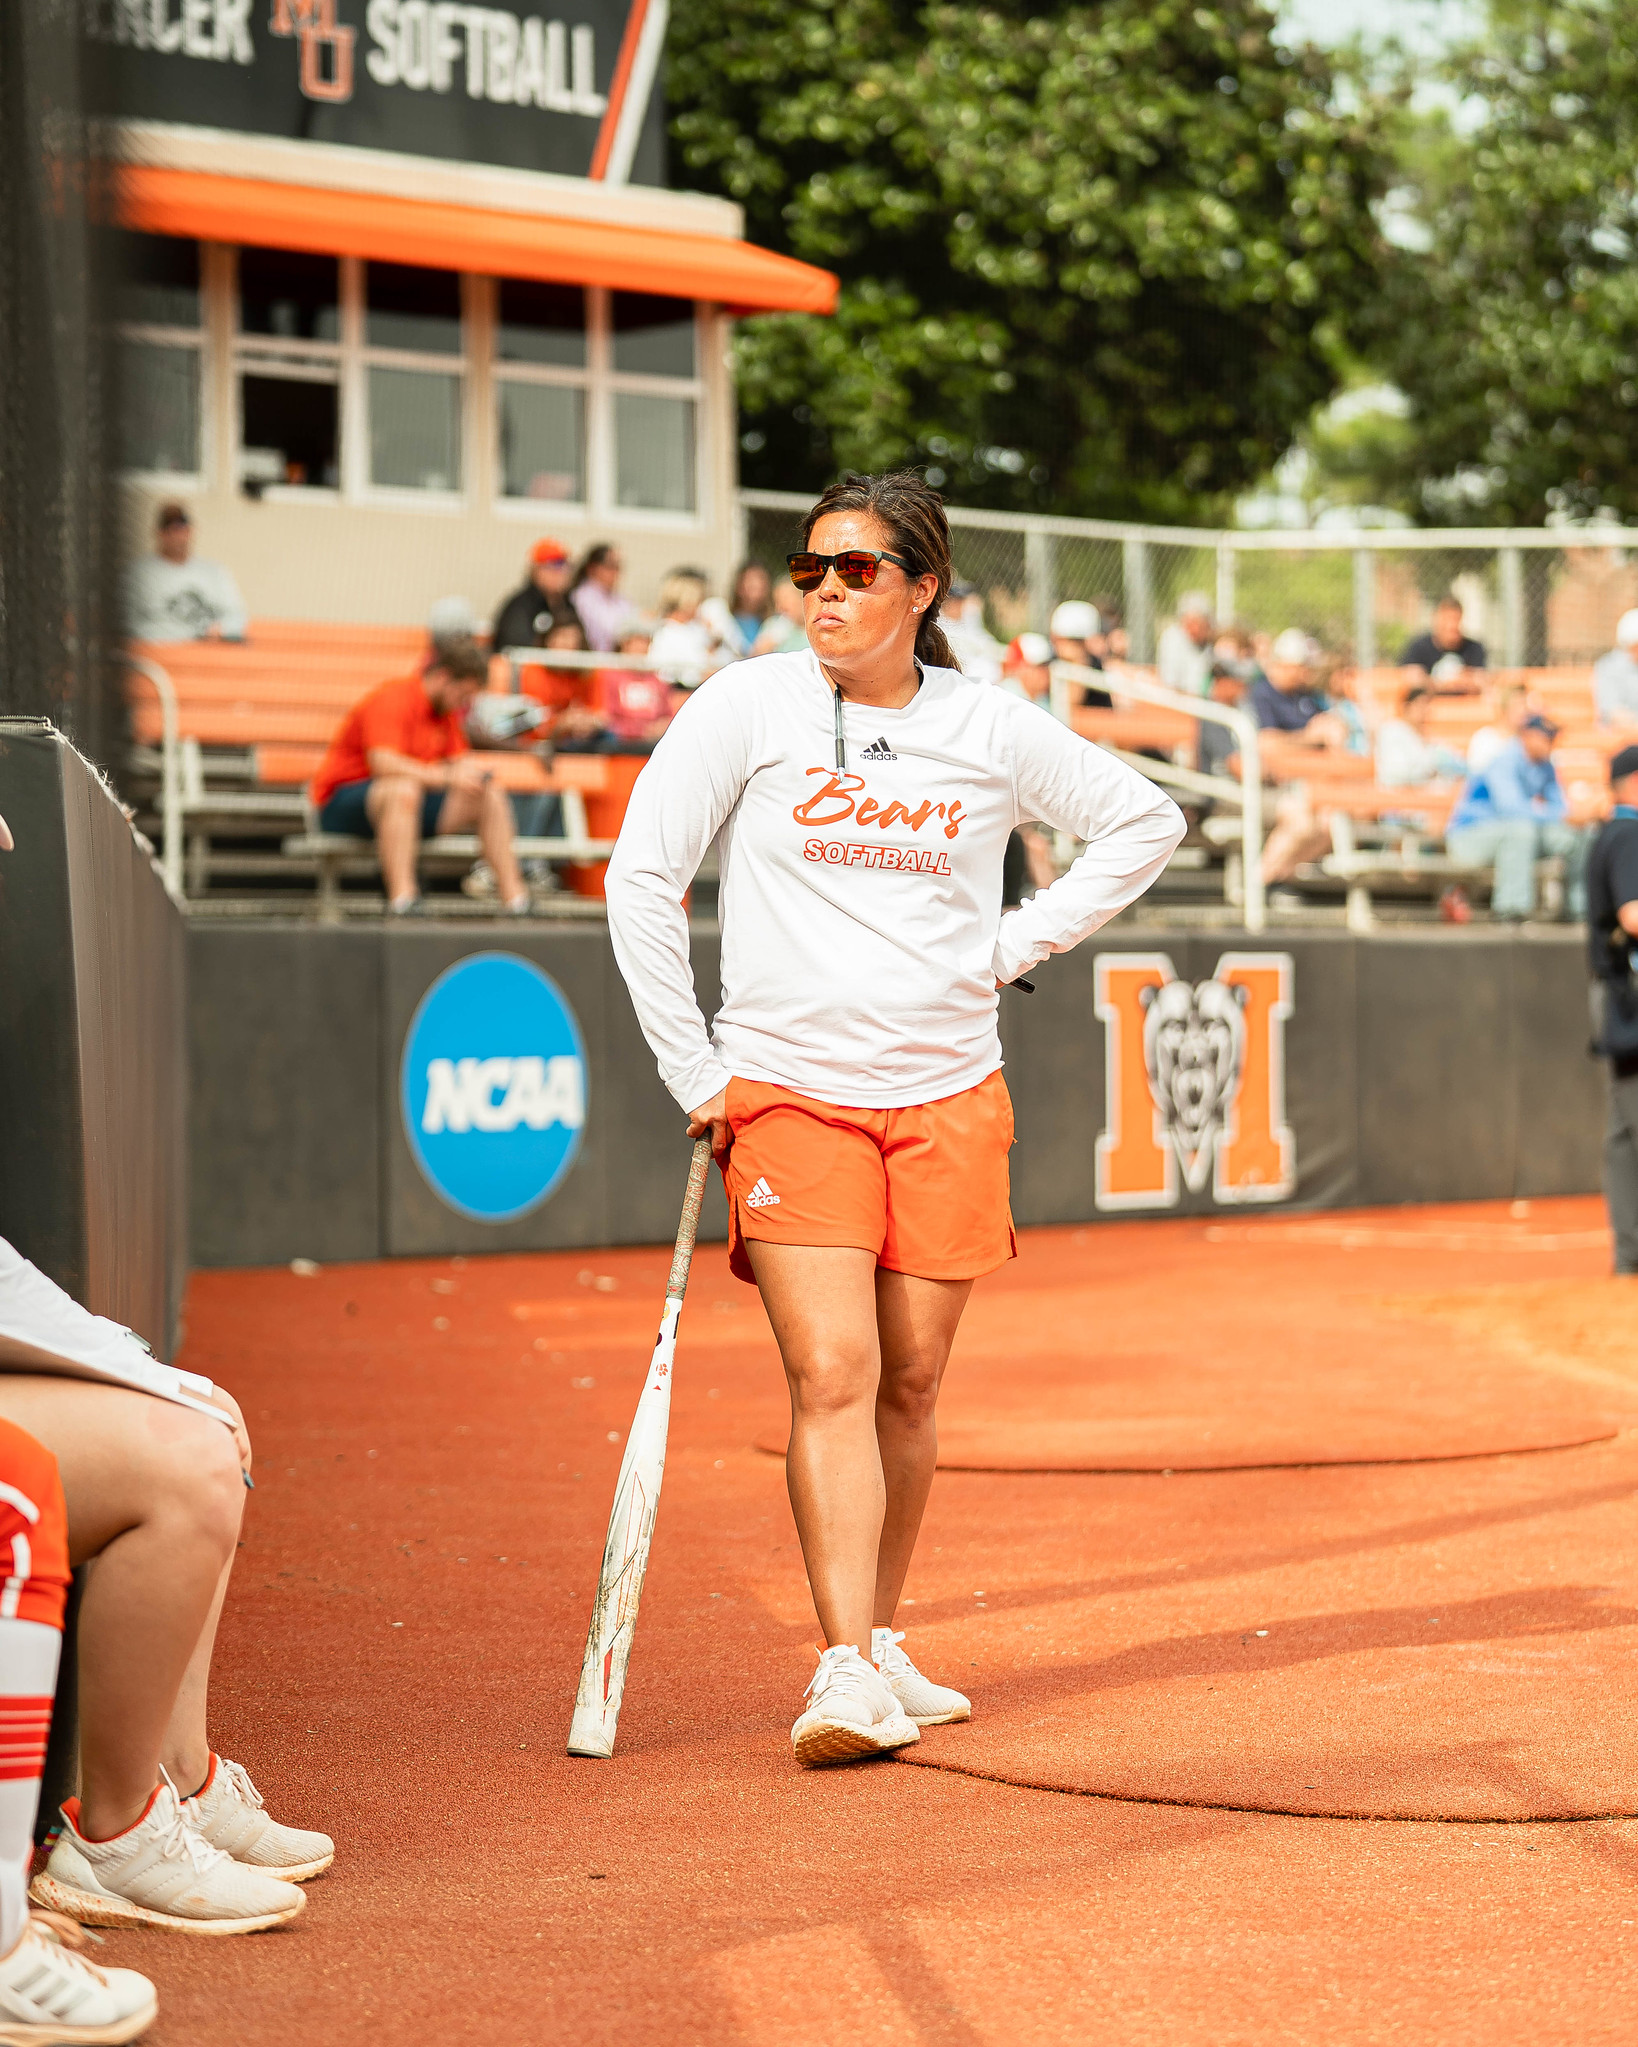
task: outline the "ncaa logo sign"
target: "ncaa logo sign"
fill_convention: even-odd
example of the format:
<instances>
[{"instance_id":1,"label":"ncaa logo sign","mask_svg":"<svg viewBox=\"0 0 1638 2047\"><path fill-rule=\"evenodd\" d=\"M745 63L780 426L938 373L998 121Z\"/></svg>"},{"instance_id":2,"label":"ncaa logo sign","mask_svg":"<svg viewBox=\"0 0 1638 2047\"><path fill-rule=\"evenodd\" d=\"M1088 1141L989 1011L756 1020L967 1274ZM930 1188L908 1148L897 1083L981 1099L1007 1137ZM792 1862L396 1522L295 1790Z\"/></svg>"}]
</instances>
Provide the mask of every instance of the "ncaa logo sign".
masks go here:
<instances>
[{"instance_id":1,"label":"ncaa logo sign","mask_svg":"<svg viewBox=\"0 0 1638 2047\"><path fill-rule=\"evenodd\" d=\"M421 1000L406 1036L401 1067L401 1103L406 1137L425 1180L448 1206L471 1219L498 1224L520 1218L546 1200L560 1184L579 1151L585 1118L585 1050L578 1023L558 984L531 962L507 953L483 953L465 958L438 976Z\"/></svg>"}]
</instances>

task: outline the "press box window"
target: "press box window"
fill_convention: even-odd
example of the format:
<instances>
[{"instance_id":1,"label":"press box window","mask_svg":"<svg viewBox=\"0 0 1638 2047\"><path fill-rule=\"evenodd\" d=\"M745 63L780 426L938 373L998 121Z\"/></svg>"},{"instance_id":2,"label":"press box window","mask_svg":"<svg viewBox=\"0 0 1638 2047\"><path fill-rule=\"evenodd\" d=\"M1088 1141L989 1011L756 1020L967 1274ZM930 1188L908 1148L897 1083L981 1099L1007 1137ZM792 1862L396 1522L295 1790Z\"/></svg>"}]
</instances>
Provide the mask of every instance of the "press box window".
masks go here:
<instances>
[{"instance_id":1,"label":"press box window","mask_svg":"<svg viewBox=\"0 0 1638 2047\"><path fill-rule=\"evenodd\" d=\"M239 406L239 477L252 496L269 485L338 488L340 481L340 265L334 257L250 248L239 250L239 338L237 356Z\"/></svg>"},{"instance_id":2,"label":"press box window","mask_svg":"<svg viewBox=\"0 0 1638 2047\"><path fill-rule=\"evenodd\" d=\"M615 503L622 508L691 513L696 507L697 357L694 306L688 301L657 295L617 292L611 295L611 355L614 378Z\"/></svg>"},{"instance_id":3,"label":"press box window","mask_svg":"<svg viewBox=\"0 0 1638 2047\"><path fill-rule=\"evenodd\" d=\"M181 475L197 474L202 466L200 421L203 341L198 243L190 240L128 233L117 236L116 302L121 338L120 442L122 466L134 471Z\"/></svg>"},{"instance_id":4,"label":"press box window","mask_svg":"<svg viewBox=\"0 0 1638 2047\"><path fill-rule=\"evenodd\" d=\"M586 377L588 358L586 295L581 288L505 278L498 284L495 341L497 432L502 496L552 501L586 500Z\"/></svg>"},{"instance_id":5,"label":"press box window","mask_svg":"<svg viewBox=\"0 0 1638 2047\"><path fill-rule=\"evenodd\" d=\"M453 493L461 488L462 351L461 280L455 273L372 261L365 265L366 392L368 409L369 481L379 487Z\"/></svg>"}]
</instances>

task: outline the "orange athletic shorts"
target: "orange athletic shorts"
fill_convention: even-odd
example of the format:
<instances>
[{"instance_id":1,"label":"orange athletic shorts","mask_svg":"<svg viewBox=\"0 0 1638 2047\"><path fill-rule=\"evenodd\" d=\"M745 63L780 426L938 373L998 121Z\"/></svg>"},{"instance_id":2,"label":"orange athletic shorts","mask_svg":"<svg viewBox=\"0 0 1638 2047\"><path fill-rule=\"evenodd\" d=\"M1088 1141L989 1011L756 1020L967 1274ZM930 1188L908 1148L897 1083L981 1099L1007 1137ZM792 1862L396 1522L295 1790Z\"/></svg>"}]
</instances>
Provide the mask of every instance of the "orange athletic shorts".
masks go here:
<instances>
[{"instance_id":1,"label":"orange athletic shorts","mask_svg":"<svg viewBox=\"0 0 1638 2047\"><path fill-rule=\"evenodd\" d=\"M972 1279L994 1270L1017 1254L1009 1200L1008 1153L1015 1133L1010 1097L999 1069L976 1087L927 1104L885 1109L834 1105L776 1085L735 1078L728 1083L726 1106L734 1143L722 1168L730 1206L730 1264L736 1278L753 1281L745 1240L863 1248L875 1253L880 1267L930 1279Z\"/></svg>"}]
</instances>

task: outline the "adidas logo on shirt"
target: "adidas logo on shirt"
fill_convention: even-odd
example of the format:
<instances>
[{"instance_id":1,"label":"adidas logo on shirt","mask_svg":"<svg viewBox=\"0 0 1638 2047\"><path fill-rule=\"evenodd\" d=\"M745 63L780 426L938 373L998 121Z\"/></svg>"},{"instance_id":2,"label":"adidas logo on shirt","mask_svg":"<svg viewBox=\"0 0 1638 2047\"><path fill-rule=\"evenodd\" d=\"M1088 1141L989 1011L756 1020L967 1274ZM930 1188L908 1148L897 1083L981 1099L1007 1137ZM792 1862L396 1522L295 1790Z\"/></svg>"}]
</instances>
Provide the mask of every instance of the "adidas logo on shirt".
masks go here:
<instances>
[{"instance_id":1,"label":"adidas logo on shirt","mask_svg":"<svg viewBox=\"0 0 1638 2047\"><path fill-rule=\"evenodd\" d=\"M860 759L878 763L897 761L897 756L890 748L884 737L879 738L863 749Z\"/></svg>"},{"instance_id":2,"label":"adidas logo on shirt","mask_svg":"<svg viewBox=\"0 0 1638 2047\"><path fill-rule=\"evenodd\" d=\"M779 1197L771 1191L765 1178L759 1178L746 1198L747 1205L756 1208L779 1204Z\"/></svg>"}]
</instances>

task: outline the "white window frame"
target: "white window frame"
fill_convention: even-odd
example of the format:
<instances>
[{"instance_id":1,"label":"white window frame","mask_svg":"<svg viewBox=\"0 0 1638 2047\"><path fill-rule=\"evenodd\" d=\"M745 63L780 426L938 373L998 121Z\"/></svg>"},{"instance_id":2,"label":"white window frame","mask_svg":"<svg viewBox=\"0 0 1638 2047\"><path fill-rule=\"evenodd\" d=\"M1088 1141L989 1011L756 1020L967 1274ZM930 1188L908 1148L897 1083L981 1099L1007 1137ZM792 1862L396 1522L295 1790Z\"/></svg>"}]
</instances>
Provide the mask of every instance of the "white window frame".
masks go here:
<instances>
[{"instance_id":1,"label":"white window frame","mask_svg":"<svg viewBox=\"0 0 1638 2047\"><path fill-rule=\"evenodd\" d=\"M544 516L587 527L613 522L637 530L696 532L709 523L716 482L710 466L713 387L706 359L720 329L709 302L692 301L696 372L689 378L617 373L613 366L612 294L609 288L586 287L586 367L500 362L495 353L499 281L487 275L461 272L461 352L450 355L370 346L366 341L365 258L339 257L339 340L333 343L244 335L239 332L238 251L236 246L200 243L201 325L195 330L122 322L119 338L193 348L200 356L199 471L126 473L132 482L186 494L215 486L234 495L242 491L240 376L260 364L333 368L338 382L338 486L269 484L260 493L266 503L353 505L444 515L484 504L498 520L538 526ZM455 490L435 491L374 484L369 475L368 371L376 366L457 376L461 383L461 479ZM548 500L503 495L498 387L508 381L582 390L586 441L584 498ZM693 507L685 511L622 506L616 500L615 398L626 393L687 399L694 407Z\"/></svg>"},{"instance_id":2,"label":"white window frame","mask_svg":"<svg viewBox=\"0 0 1638 2047\"><path fill-rule=\"evenodd\" d=\"M229 441L228 487L235 495L242 491L242 406L240 381L246 369L287 364L294 370L307 363L335 370L333 378L315 376L309 381L334 382L337 392L337 485L270 483L260 492L263 502L336 504L343 497L346 483L346 421L349 408L345 372L346 297L346 259L338 259L338 340L334 343L245 334L240 327L239 246L221 248L222 287L226 294L225 322L230 336L226 395Z\"/></svg>"},{"instance_id":3,"label":"white window frame","mask_svg":"<svg viewBox=\"0 0 1638 2047\"><path fill-rule=\"evenodd\" d=\"M594 461L597 432L594 421L597 308L595 292L581 286L586 312L586 358L583 368L503 360L498 355L500 279L473 279L484 287L485 313L488 323L483 400L487 422L484 438L491 466L490 506L497 516L538 524L542 518L562 513L578 518L591 517L598 502ZM500 392L503 384L523 384L580 390L585 444L581 453L586 489L579 498L549 499L508 495L504 490L504 463L501 445Z\"/></svg>"},{"instance_id":4,"label":"white window frame","mask_svg":"<svg viewBox=\"0 0 1638 2047\"><path fill-rule=\"evenodd\" d=\"M127 343L183 349L195 353L198 359L197 467L191 471L135 469L120 472L128 481L181 495L203 491L214 468L213 406L210 399L215 383L215 350L213 346L211 288L213 283L208 245L200 243L199 249L199 314L197 327L191 328L145 322L118 322L115 336L122 346Z\"/></svg>"},{"instance_id":5,"label":"white window frame","mask_svg":"<svg viewBox=\"0 0 1638 2047\"><path fill-rule=\"evenodd\" d=\"M354 370L350 409L358 424L348 450L353 462L343 464L343 492L351 502L414 511L447 512L464 509L469 501L474 463L473 362L474 301L482 297L475 287L482 281L466 273L457 273L461 307L460 349L453 354L395 349L371 344L366 339L367 313L365 259L344 258L344 297L350 298L352 318L343 317L343 357L351 357ZM459 481L453 490L444 491L375 484L369 474L369 370L379 368L451 374L459 379Z\"/></svg>"}]
</instances>

